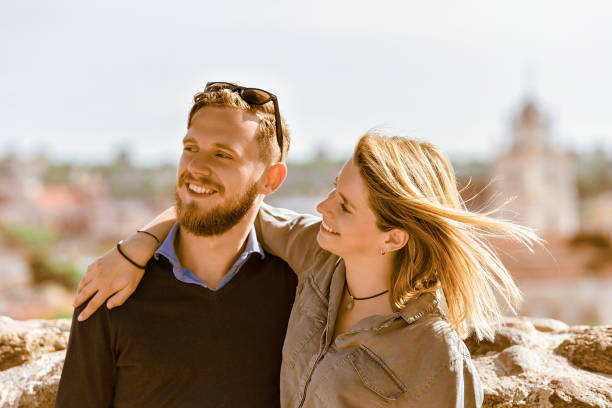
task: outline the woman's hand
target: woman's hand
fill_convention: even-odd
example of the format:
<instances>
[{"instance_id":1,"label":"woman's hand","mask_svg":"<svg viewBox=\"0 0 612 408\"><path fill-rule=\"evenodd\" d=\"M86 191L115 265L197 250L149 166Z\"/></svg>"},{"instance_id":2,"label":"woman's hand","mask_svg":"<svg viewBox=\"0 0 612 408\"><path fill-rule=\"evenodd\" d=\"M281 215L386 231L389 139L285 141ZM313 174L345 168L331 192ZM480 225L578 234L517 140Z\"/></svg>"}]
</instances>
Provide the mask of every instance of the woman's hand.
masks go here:
<instances>
[{"instance_id":1,"label":"woman's hand","mask_svg":"<svg viewBox=\"0 0 612 408\"><path fill-rule=\"evenodd\" d=\"M113 248L88 266L86 273L78 285L76 296L72 304L75 308L93 296L87 306L78 317L79 322L85 320L99 308L108 297L107 305L109 309L122 305L125 301L135 290L144 275L144 270L136 267L130 263L118 252L117 248ZM133 260L138 264L144 266L153 255L159 243L163 241L176 221L176 213L174 207L170 207L159 215L142 229L153 235L143 234L135 234L121 244L121 249Z\"/></svg>"},{"instance_id":2,"label":"woman's hand","mask_svg":"<svg viewBox=\"0 0 612 408\"><path fill-rule=\"evenodd\" d=\"M86 273L80 282L77 289L77 293L73 303L74 308L78 306L95 294L86 307L78 317L79 322L85 320L92 314L110 297L106 303L109 309L122 305L125 301L135 290L138 284L144 275L144 269L137 268L131 264L120 255L115 247L88 266ZM127 250L122 246L123 252L132 253Z\"/></svg>"}]
</instances>

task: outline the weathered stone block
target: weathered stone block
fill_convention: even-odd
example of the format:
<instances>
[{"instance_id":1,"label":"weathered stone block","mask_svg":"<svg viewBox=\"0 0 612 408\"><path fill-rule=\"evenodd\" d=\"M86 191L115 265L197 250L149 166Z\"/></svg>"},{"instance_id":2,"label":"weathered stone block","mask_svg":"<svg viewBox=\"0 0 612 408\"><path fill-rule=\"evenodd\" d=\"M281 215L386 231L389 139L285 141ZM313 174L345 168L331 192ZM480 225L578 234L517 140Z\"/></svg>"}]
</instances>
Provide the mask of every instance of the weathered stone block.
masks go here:
<instances>
[{"instance_id":1,"label":"weathered stone block","mask_svg":"<svg viewBox=\"0 0 612 408\"><path fill-rule=\"evenodd\" d=\"M612 407L612 326L582 326L568 327L564 323L550 319L508 318L497 331L494 341L477 342L473 337L466 340L472 354L472 358L480 376L485 394L484 407L507 408L566 407L605 408ZM65 355L70 325L67 319L47 321L42 320L18 321L0 315L0 408L49 408L53 407Z\"/></svg>"}]
</instances>

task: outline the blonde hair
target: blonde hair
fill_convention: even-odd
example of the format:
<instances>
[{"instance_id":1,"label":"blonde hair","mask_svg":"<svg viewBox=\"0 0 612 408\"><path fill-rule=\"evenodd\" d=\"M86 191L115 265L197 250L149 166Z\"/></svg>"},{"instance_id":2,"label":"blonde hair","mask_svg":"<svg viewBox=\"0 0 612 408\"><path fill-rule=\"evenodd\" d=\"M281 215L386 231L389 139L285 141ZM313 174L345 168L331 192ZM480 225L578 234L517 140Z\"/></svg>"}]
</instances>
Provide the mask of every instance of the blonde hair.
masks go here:
<instances>
[{"instance_id":1,"label":"blonde hair","mask_svg":"<svg viewBox=\"0 0 612 408\"><path fill-rule=\"evenodd\" d=\"M290 132L283 118L281 116L281 123L283 138L283 150L281 153L278 145L276 135L275 117L273 103L269 102L263 105L253 105L249 104L242 99L239 94L228 89L221 89L210 92L203 92L197 93L194 97L194 103L190 111L187 124L189 129L193 117L197 111L206 106L215 106L233 108L250 112L258 116L260 120L257 130L257 140L261 159L266 162L271 162L275 158L282 162L286 157L290 146Z\"/></svg>"},{"instance_id":2,"label":"blonde hair","mask_svg":"<svg viewBox=\"0 0 612 408\"><path fill-rule=\"evenodd\" d=\"M506 237L520 242L529 247L541 240L528 228L490 217L492 211L481 213L468 211L459 193L452 164L437 147L429 143L398 137L387 137L371 132L361 137L354 152L354 159L369 192L369 203L376 216L378 227L382 230L402 229L410 235L407 244L395 254L395 269L391 277L390 293L391 305L396 311L403 308L407 302L427 292L442 290L448 307L447 319L461 337L466 337L472 328L479 339L494 337L494 325L501 318L501 309L495 296L498 292L514 313L521 299L521 295L511 276L486 240L492 237Z\"/></svg>"}]
</instances>

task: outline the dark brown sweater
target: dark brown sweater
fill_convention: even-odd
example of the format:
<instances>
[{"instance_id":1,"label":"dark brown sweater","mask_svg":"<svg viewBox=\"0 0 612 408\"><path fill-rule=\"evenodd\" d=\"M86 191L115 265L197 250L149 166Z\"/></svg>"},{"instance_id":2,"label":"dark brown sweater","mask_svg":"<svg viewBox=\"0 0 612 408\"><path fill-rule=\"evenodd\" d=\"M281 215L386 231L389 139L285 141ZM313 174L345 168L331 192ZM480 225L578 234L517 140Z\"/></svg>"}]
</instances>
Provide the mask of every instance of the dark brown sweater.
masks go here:
<instances>
[{"instance_id":1,"label":"dark brown sweater","mask_svg":"<svg viewBox=\"0 0 612 408\"><path fill-rule=\"evenodd\" d=\"M73 320L67 353L55 407L212 407L278 407L281 351L290 312L295 295L296 277L286 263L267 253L264 260L255 255L250 257L231 281L216 292L197 285L180 282L174 276L166 258L151 259L139 287L123 306L110 310L103 306L85 322ZM74 310L77 317L84 305Z\"/></svg>"}]
</instances>

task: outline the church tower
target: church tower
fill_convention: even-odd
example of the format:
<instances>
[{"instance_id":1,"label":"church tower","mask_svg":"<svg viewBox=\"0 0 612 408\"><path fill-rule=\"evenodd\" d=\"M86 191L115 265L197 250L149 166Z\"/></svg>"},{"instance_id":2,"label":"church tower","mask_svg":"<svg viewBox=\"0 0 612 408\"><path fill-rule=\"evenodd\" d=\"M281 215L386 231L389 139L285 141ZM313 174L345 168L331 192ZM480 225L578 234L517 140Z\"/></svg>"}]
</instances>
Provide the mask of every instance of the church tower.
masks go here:
<instances>
[{"instance_id":1,"label":"church tower","mask_svg":"<svg viewBox=\"0 0 612 408\"><path fill-rule=\"evenodd\" d=\"M496 192L501 201L513 198L513 200L503 208L512 212L512 219L536 229L539 234L568 236L579 230L579 215L575 157L572 153L562 151L553 145L550 134L549 119L545 117L532 100L527 100L511 123L512 137L510 148L495 160L493 168Z\"/></svg>"}]
</instances>

